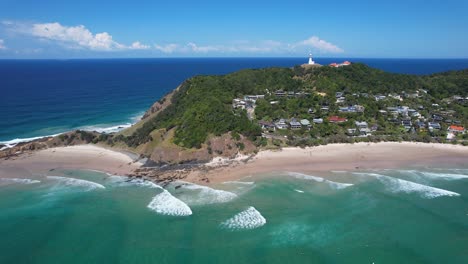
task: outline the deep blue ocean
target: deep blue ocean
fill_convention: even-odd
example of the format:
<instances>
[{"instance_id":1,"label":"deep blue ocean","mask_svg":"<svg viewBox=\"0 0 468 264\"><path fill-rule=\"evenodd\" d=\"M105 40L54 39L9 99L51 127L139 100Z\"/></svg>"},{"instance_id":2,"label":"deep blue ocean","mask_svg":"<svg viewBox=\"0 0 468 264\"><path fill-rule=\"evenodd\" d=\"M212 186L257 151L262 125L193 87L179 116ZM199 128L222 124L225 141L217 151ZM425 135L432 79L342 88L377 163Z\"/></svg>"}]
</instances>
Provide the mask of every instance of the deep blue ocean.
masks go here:
<instances>
[{"instance_id":1,"label":"deep blue ocean","mask_svg":"<svg viewBox=\"0 0 468 264\"><path fill-rule=\"evenodd\" d=\"M195 75L224 74L247 68L260 68L277 66L289 67L307 62L307 58L172 58L170 59L116 59L82 60L0 60L0 142L14 142L21 139L45 136L65 132L76 128L103 131L111 131L122 126L127 126L136 121L152 103L168 92L175 88L186 79ZM392 72L410 74L429 74L438 72L468 68L468 59L348 59L352 62L363 62L373 67ZM316 62L322 64L344 61L346 59L316 58Z\"/></svg>"}]
</instances>

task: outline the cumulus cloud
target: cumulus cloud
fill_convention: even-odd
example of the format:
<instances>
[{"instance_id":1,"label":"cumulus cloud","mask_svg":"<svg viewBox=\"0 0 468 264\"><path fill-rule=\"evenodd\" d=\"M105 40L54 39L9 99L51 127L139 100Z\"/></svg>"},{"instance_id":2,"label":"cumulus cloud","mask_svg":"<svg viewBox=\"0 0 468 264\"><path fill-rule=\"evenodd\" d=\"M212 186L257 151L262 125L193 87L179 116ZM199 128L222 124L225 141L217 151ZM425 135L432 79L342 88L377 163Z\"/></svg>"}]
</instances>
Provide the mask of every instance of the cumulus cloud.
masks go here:
<instances>
[{"instance_id":1,"label":"cumulus cloud","mask_svg":"<svg viewBox=\"0 0 468 264\"><path fill-rule=\"evenodd\" d=\"M177 53L257 53L292 53L307 52L310 50L321 53L342 53L344 50L331 43L314 36L313 36L305 40L294 43L283 43L278 41L270 40L257 42L243 41L238 41L233 43L221 45L199 45L194 42L190 42L184 45L179 44L155 45L154 48L159 51L166 54Z\"/></svg>"},{"instance_id":2,"label":"cumulus cloud","mask_svg":"<svg viewBox=\"0 0 468 264\"><path fill-rule=\"evenodd\" d=\"M0 39L0 50L4 50L7 49L7 48L4 43L4 40L2 39Z\"/></svg>"},{"instance_id":3,"label":"cumulus cloud","mask_svg":"<svg viewBox=\"0 0 468 264\"><path fill-rule=\"evenodd\" d=\"M313 36L305 40L299 42L292 46L298 47L296 46L304 46L313 48L319 51L319 52L328 53L340 53L344 52L344 50L335 45L320 38L316 36Z\"/></svg>"},{"instance_id":4,"label":"cumulus cloud","mask_svg":"<svg viewBox=\"0 0 468 264\"><path fill-rule=\"evenodd\" d=\"M111 35L106 32L94 34L82 25L69 27L68 26L64 26L58 23L44 23L42 24L33 24L31 30L31 34L42 39L52 40L61 42L70 48L84 48L92 50L101 50L108 51L118 49L123 49L125 46L114 41Z\"/></svg>"},{"instance_id":5,"label":"cumulus cloud","mask_svg":"<svg viewBox=\"0 0 468 264\"><path fill-rule=\"evenodd\" d=\"M192 42L191 42L186 45L190 48L190 50L196 53L202 53L213 52L222 51L223 49L222 47L212 46L199 46L196 44Z\"/></svg>"},{"instance_id":6,"label":"cumulus cloud","mask_svg":"<svg viewBox=\"0 0 468 264\"><path fill-rule=\"evenodd\" d=\"M11 32L34 37L39 39L57 43L62 46L69 49L85 49L95 51L108 51L151 50L166 54L237 54L241 55L250 53L253 54L303 54L309 51L316 53L328 54L333 53L341 53L345 51L336 45L325 40L321 39L317 36L312 36L304 40L293 42L282 42L273 40L253 41L247 40L216 44L200 44L193 41L186 43L154 44L150 46L139 41L135 41L129 45L122 44L114 40L112 35L106 32L94 33L82 25L74 26L66 26L57 22L53 23L30 23L4 20L0 23ZM3 41L0 41L0 49L6 49Z\"/></svg>"},{"instance_id":7,"label":"cumulus cloud","mask_svg":"<svg viewBox=\"0 0 468 264\"><path fill-rule=\"evenodd\" d=\"M146 50L152 48L148 45L145 45L141 43L138 41L134 42L129 46L129 49L138 50Z\"/></svg>"},{"instance_id":8,"label":"cumulus cloud","mask_svg":"<svg viewBox=\"0 0 468 264\"><path fill-rule=\"evenodd\" d=\"M113 39L112 35L106 32L98 33L94 34L83 25L73 26L66 26L56 22L52 23L33 23L35 24L10 21L2 21L1 23L9 29L10 31L21 34L28 35L44 40L56 42L66 48L73 49L86 49L96 51L108 51L131 50L144 50L152 48L138 41L132 43L131 45L127 46L118 42Z\"/></svg>"},{"instance_id":9,"label":"cumulus cloud","mask_svg":"<svg viewBox=\"0 0 468 264\"><path fill-rule=\"evenodd\" d=\"M174 44L160 45L157 44L153 46L155 49L160 51L164 53L168 53L169 54L175 52L179 49L179 45L178 44Z\"/></svg>"}]
</instances>

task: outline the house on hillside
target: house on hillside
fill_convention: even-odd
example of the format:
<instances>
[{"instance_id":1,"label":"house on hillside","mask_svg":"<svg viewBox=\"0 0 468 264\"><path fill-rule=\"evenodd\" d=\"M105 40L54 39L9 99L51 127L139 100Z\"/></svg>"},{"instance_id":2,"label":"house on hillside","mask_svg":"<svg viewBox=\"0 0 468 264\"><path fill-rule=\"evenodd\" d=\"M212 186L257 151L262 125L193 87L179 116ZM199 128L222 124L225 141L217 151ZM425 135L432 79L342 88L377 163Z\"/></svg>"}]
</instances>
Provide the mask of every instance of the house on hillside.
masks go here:
<instances>
[{"instance_id":1,"label":"house on hillside","mask_svg":"<svg viewBox=\"0 0 468 264\"><path fill-rule=\"evenodd\" d=\"M318 124L322 124L323 122L323 118L314 118L313 121L313 123Z\"/></svg>"},{"instance_id":2,"label":"house on hillside","mask_svg":"<svg viewBox=\"0 0 468 264\"><path fill-rule=\"evenodd\" d=\"M466 132L464 127L463 126L451 125L450 127L449 125L448 132L455 134L464 134Z\"/></svg>"},{"instance_id":3,"label":"house on hillside","mask_svg":"<svg viewBox=\"0 0 468 264\"><path fill-rule=\"evenodd\" d=\"M357 129L355 128L348 128L346 134L349 136L356 136L357 134Z\"/></svg>"},{"instance_id":4,"label":"house on hillside","mask_svg":"<svg viewBox=\"0 0 468 264\"><path fill-rule=\"evenodd\" d=\"M310 128L311 126L311 125L310 121L306 119L301 119L303 120L300 120L301 125L307 128Z\"/></svg>"},{"instance_id":5,"label":"house on hillside","mask_svg":"<svg viewBox=\"0 0 468 264\"><path fill-rule=\"evenodd\" d=\"M441 127L440 123L434 122L429 122L428 125L429 129L432 130L440 130L441 128Z\"/></svg>"},{"instance_id":6,"label":"house on hillside","mask_svg":"<svg viewBox=\"0 0 468 264\"><path fill-rule=\"evenodd\" d=\"M293 117L289 123L292 130L293 129L301 129L302 127L301 123L299 122L294 118Z\"/></svg>"},{"instance_id":7,"label":"house on hillside","mask_svg":"<svg viewBox=\"0 0 468 264\"><path fill-rule=\"evenodd\" d=\"M378 101L385 100L386 98L386 96L384 95L378 95L374 96L375 100Z\"/></svg>"},{"instance_id":8,"label":"house on hillside","mask_svg":"<svg viewBox=\"0 0 468 264\"><path fill-rule=\"evenodd\" d=\"M240 99L239 99L235 98L237 99L233 99L232 103L232 107L235 109L245 109L247 104L244 100Z\"/></svg>"},{"instance_id":9,"label":"house on hillside","mask_svg":"<svg viewBox=\"0 0 468 264\"><path fill-rule=\"evenodd\" d=\"M262 99L266 96L264 95L248 95L244 96L244 101L248 102L249 101L255 104L257 99Z\"/></svg>"},{"instance_id":10,"label":"house on hillside","mask_svg":"<svg viewBox=\"0 0 468 264\"><path fill-rule=\"evenodd\" d=\"M329 106L325 105L322 105L320 109L322 112L328 112L329 110Z\"/></svg>"},{"instance_id":11,"label":"house on hillside","mask_svg":"<svg viewBox=\"0 0 468 264\"><path fill-rule=\"evenodd\" d=\"M287 124L285 119L282 119L278 120L275 124L276 128L279 129L287 129L289 128L288 124Z\"/></svg>"},{"instance_id":12,"label":"house on hillside","mask_svg":"<svg viewBox=\"0 0 468 264\"><path fill-rule=\"evenodd\" d=\"M258 123L260 127L264 130L271 131L275 131L276 129L276 127L274 123L265 121L259 121Z\"/></svg>"},{"instance_id":13,"label":"house on hillside","mask_svg":"<svg viewBox=\"0 0 468 264\"><path fill-rule=\"evenodd\" d=\"M354 106L341 107L339 108L339 112L350 113L360 113L364 112L364 107L360 105L352 105Z\"/></svg>"},{"instance_id":14,"label":"house on hillside","mask_svg":"<svg viewBox=\"0 0 468 264\"><path fill-rule=\"evenodd\" d=\"M359 132L360 136L367 136L371 131L368 126L368 123L364 121L360 122L361 121L356 121L355 124Z\"/></svg>"},{"instance_id":15,"label":"house on hillside","mask_svg":"<svg viewBox=\"0 0 468 264\"><path fill-rule=\"evenodd\" d=\"M281 90L277 90L275 93L275 96L280 97L286 97L287 93L285 91Z\"/></svg>"},{"instance_id":16,"label":"house on hillside","mask_svg":"<svg viewBox=\"0 0 468 264\"><path fill-rule=\"evenodd\" d=\"M332 116L328 118L328 121L331 123L342 123L347 121L347 119L342 117L336 116Z\"/></svg>"}]
</instances>

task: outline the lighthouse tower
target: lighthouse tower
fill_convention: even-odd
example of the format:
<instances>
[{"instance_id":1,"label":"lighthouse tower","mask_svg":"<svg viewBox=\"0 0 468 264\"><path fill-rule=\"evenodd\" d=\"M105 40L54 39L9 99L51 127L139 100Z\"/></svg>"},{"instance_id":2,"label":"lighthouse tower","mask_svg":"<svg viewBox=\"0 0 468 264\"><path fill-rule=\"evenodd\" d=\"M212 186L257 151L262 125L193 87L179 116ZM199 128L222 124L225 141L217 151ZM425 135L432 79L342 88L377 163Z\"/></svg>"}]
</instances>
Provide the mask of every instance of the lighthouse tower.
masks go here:
<instances>
[{"instance_id":1,"label":"lighthouse tower","mask_svg":"<svg viewBox=\"0 0 468 264\"><path fill-rule=\"evenodd\" d=\"M314 65L315 63L312 58L312 54L310 52L309 57L308 65L309 64L310 65Z\"/></svg>"}]
</instances>

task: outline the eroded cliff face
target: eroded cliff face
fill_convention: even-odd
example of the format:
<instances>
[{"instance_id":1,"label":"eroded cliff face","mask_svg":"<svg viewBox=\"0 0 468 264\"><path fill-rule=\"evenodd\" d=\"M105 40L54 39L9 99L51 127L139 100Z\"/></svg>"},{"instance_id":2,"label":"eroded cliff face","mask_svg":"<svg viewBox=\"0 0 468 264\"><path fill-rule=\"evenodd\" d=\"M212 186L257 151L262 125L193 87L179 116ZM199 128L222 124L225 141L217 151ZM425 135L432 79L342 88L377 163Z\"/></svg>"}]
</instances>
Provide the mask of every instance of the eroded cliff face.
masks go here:
<instances>
[{"instance_id":1,"label":"eroded cliff face","mask_svg":"<svg viewBox=\"0 0 468 264\"><path fill-rule=\"evenodd\" d=\"M257 148L251 141L241 136L240 139L236 140L229 134L223 134L225 135L210 138L200 149L186 149L174 144L160 144L152 149L149 159L157 164L169 164L194 163L202 163L210 161L215 157L233 158L238 154L247 154L254 153Z\"/></svg>"}]
</instances>

